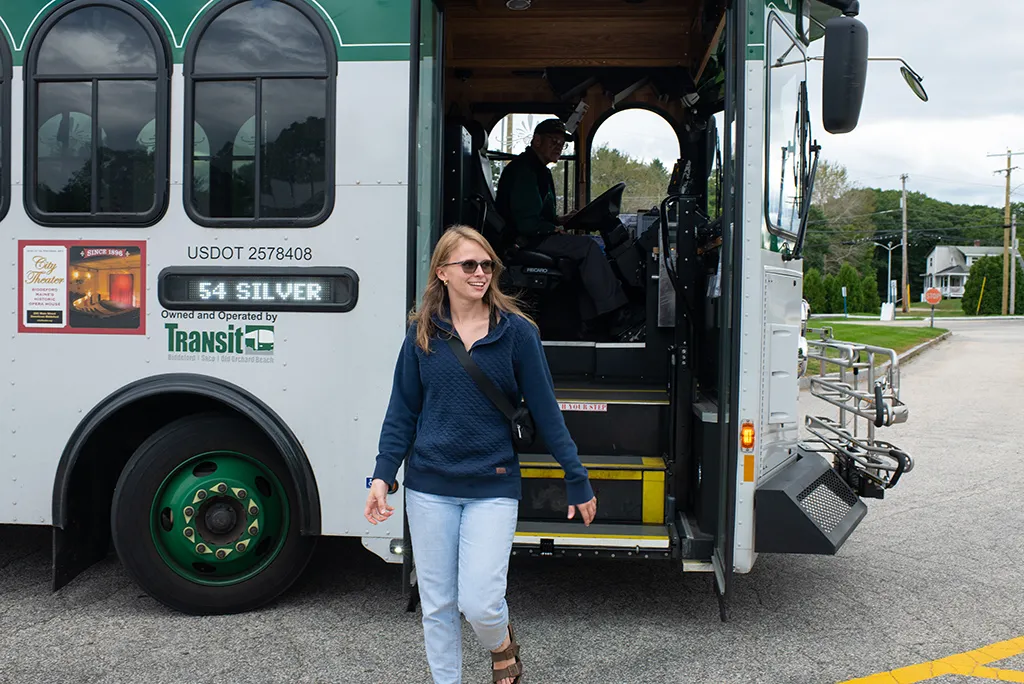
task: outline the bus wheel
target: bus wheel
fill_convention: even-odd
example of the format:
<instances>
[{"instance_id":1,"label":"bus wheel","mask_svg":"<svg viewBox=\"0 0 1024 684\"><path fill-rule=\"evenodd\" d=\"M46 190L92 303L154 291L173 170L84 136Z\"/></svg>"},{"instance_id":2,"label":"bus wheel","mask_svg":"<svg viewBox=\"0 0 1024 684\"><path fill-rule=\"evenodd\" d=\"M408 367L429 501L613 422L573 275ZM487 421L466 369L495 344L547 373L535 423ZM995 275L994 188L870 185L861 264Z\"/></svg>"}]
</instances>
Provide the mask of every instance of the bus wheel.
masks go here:
<instances>
[{"instance_id":1,"label":"bus wheel","mask_svg":"<svg viewBox=\"0 0 1024 684\"><path fill-rule=\"evenodd\" d=\"M312 554L316 539L299 535L296 487L275 448L251 423L227 415L215 413L187 416L165 426L140 445L123 470L116 486L111 514L112 536L117 553L130 576L152 597L173 609L192 614L222 614L249 611L274 599L298 578Z\"/></svg>"}]
</instances>

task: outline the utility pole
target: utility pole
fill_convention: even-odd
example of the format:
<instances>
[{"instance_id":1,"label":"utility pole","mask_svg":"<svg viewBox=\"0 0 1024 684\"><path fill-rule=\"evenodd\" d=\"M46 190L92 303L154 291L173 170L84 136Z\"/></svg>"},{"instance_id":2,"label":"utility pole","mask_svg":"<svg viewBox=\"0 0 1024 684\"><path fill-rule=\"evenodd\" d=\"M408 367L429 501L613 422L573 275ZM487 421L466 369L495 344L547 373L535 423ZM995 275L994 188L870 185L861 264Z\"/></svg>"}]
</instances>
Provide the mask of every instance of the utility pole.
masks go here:
<instances>
[{"instance_id":1,"label":"utility pole","mask_svg":"<svg viewBox=\"0 0 1024 684\"><path fill-rule=\"evenodd\" d=\"M1005 209L1004 222L1004 242L1002 292L1002 300L1001 311L1002 315L1006 315L1008 310L1009 276L1011 271L1010 264L1011 203L1010 205L1012 171L1019 167L1011 167L1012 156L1024 154L1020 152L1014 153L1008 149L1006 154L1007 164L1005 171L999 169L994 173L1006 173L1006 181ZM1003 155L987 155L992 158Z\"/></svg>"},{"instance_id":2,"label":"utility pole","mask_svg":"<svg viewBox=\"0 0 1024 684\"><path fill-rule=\"evenodd\" d=\"M902 271L902 295L903 299L902 312L908 313L909 309L908 262L908 252L907 248L908 240L907 207L907 199L906 182L908 178L907 174L901 175L902 187L902 219L903 223L902 238L902 258L903 262Z\"/></svg>"},{"instance_id":3,"label":"utility pole","mask_svg":"<svg viewBox=\"0 0 1024 684\"><path fill-rule=\"evenodd\" d=\"M1010 271L1009 310L1009 315L1015 315L1016 272L1017 265L1016 260L1017 251L1016 246L1016 240L1017 218L1015 214L1011 219L1010 253L1011 257L1009 267Z\"/></svg>"}]
</instances>

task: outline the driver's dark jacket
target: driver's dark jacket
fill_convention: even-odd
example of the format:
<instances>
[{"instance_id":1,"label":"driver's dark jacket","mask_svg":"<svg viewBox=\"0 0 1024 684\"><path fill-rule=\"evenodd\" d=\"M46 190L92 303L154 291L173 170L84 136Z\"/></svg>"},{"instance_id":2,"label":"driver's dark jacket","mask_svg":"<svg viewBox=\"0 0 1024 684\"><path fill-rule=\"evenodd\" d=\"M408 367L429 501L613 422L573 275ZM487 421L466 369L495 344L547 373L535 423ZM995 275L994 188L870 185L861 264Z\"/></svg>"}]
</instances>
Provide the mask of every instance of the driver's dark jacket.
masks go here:
<instances>
[{"instance_id":1,"label":"driver's dark jacket","mask_svg":"<svg viewBox=\"0 0 1024 684\"><path fill-rule=\"evenodd\" d=\"M497 211L520 242L536 242L538 238L557 232L556 215L555 189L552 173L531 147L527 149L508 163L500 176L496 199Z\"/></svg>"}]
</instances>

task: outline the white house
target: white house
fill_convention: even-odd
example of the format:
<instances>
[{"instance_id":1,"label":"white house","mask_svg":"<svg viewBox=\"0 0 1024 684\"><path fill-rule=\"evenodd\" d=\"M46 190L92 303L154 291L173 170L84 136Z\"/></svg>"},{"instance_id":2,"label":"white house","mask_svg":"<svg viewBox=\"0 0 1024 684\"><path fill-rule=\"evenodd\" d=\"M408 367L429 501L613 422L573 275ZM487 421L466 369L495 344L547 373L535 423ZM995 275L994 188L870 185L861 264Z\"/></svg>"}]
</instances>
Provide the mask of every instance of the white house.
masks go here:
<instances>
[{"instance_id":1,"label":"white house","mask_svg":"<svg viewBox=\"0 0 1024 684\"><path fill-rule=\"evenodd\" d=\"M939 288L944 298L963 298L964 289L972 264L981 257L992 256L1003 256L1003 247L982 247L977 243L973 246L950 246L944 245L936 246L928 256L926 270L924 274L924 290L933 287ZM920 300L924 301L923 291Z\"/></svg>"}]
</instances>

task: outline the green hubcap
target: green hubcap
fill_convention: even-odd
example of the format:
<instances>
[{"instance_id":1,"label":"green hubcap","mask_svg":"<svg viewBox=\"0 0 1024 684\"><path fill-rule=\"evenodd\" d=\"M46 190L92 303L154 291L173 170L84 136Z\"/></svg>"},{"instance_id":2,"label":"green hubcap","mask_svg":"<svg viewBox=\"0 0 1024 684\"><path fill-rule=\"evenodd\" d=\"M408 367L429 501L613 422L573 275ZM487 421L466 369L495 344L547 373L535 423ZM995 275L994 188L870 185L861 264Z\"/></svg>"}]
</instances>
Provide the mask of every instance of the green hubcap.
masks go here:
<instances>
[{"instance_id":1,"label":"green hubcap","mask_svg":"<svg viewBox=\"0 0 1024 684\"><path fill-rule=\"evenodd\" d=\"M166 477L154 497L151 513L151 531L154 544L163 560L178 574L193 582L206 585L229 585L243 581L257 574L273 561L285 543L289 522L289 513L286 495L281 483L270 470L261 463L241 453L218 451L198 455L183 463Z\"/></svg>"}]
</instances>

